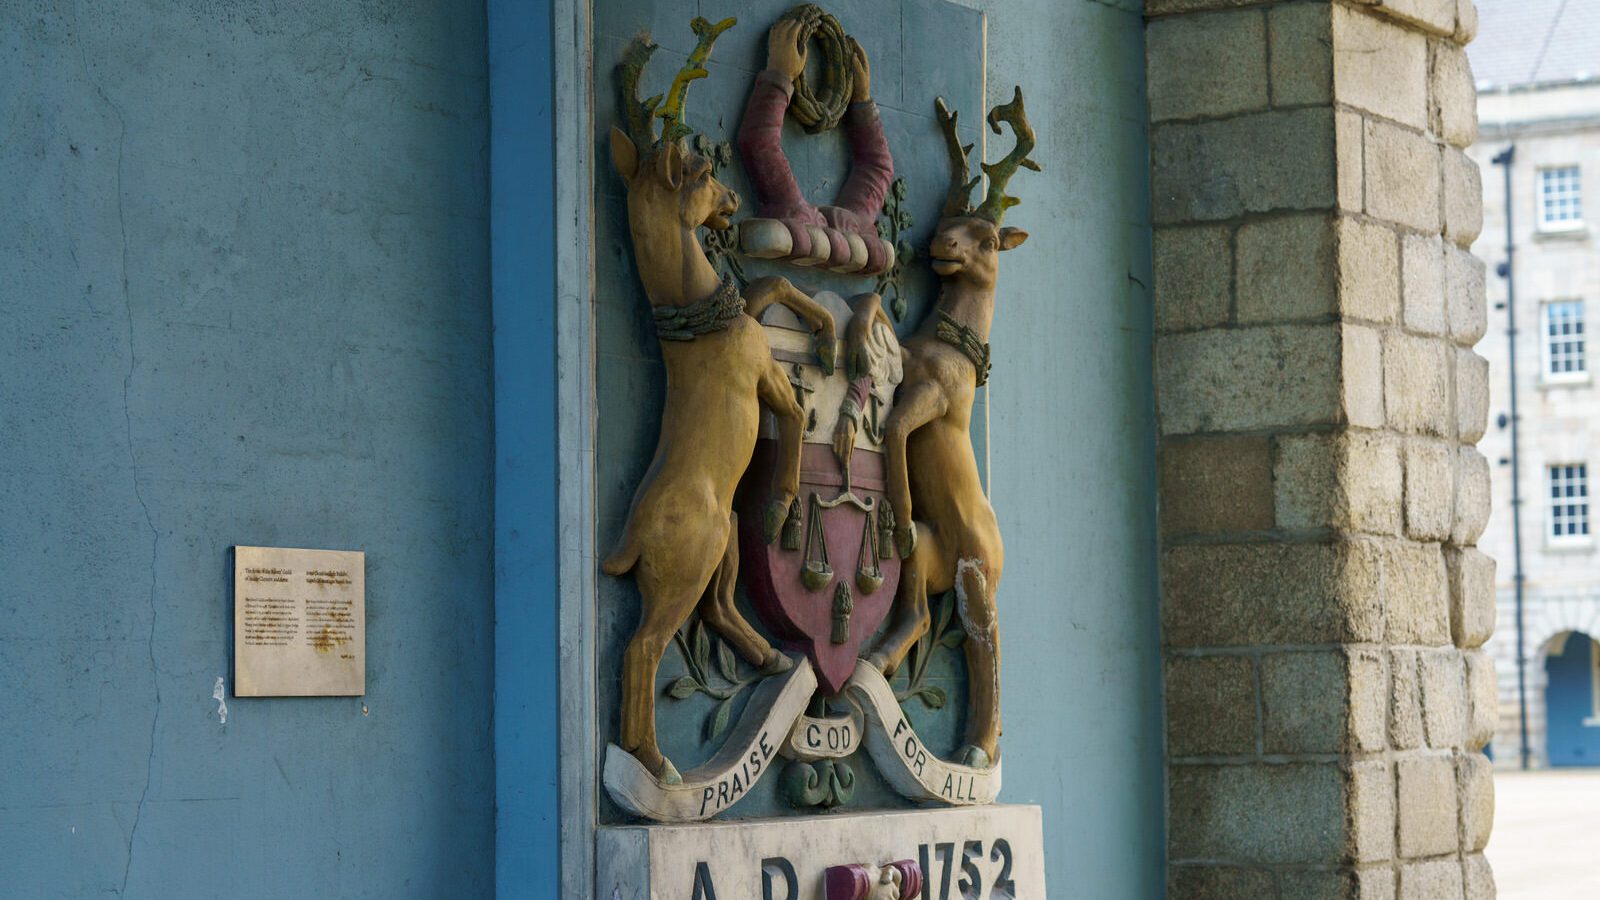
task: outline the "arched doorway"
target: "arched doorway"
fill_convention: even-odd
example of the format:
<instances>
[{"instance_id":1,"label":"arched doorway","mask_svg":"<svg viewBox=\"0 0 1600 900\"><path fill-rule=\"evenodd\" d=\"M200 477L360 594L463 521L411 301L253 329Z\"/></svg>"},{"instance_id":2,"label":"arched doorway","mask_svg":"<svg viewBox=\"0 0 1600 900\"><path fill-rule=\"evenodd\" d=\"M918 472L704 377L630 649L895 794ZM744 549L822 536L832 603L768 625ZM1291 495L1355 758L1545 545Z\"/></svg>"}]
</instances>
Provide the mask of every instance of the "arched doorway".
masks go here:
<instances>
[{"instance_id":1,"label":"arched doorway","mask_svg":"<svg viewBox=\"0 0 1600 900\"><path fill-rule=\"evenodd\" d=\"M1565 631L1550 640L1546 646L1543 665L1545 678L1545 741L1548 764L1553 767L1572 766L1600 766L1600 692L1600 648L1589 634L1577 631Z\"/></svg>"}]
</instances>

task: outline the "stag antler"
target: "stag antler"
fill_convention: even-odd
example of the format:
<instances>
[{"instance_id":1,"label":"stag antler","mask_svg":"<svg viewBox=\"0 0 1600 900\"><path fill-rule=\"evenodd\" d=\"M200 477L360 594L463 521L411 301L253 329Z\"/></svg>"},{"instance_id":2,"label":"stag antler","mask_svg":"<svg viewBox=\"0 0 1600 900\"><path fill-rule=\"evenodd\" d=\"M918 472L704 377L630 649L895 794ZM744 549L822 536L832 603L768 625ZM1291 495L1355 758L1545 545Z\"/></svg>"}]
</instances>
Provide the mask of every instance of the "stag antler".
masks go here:
<instances>
[{"instance_id":1,"label":"stag antler","mask_svg":"<svg viewBox=\"0 0 1600 900\"><path fill-rule=\"evenodd\" d=\"M944 137L952 169L952 181L941 214L942 219L969 215L972 210L970 199L972 190L980 180L976 177L970 177L969 154L973 144L962 145L957 130L958 113L950 111L942 97L935 97L936 117Z\"/></svg>"},{"instance_id":2,"label":"stag antler","mask_svg":"<svg viewBox=\"0 0 1600 900\"><path fill-rule=\"evenodd\" d=\"M642 101L637 98L638 85L643 71L658 46L647 32L638 36L630 43L623 60L618 67L618 76L627 134L642 153L657 141L653 120L657 108L662 100L662 95L658 94Z\"/></svg>"},{"instance_id":3,"label":"stag antler","mask_svg":"<svg viewBox=\"0 0 1600 900\"><path fill-rule=\"evenodd\" d=\"M696 17L691 23L691 28L698 37L697 45L684 66L676 75L667 93L665 103L656 114L665 121L662 138L663 142L674 142L690 134L693 130L684 121L684 109L688 87L693 80L707 77L708 73L703 64L708 60L714 43L721 34L736 24L736 19L731 17L714 24L703 17Z\"/></svg>"},{"instance_id":4,"label":"stag antler","mask_svg":"<svg viewBox=\"0 0 1600 900\"><path fill-rule=\"evenodd\" d=\"M1020 199L1005 194L1006 185L1019 167L1042 172L1040 165L1027 157L1036 145L1034 132L1027 120L1021 91L1018 85L1010 102L992 109L987 116L988 125L995 134L1002 134L1000 122L1009 122L1016 137L1016 145L1006 157L994 164L983 163L982 168L989 181L987 196L983 203L973 214L999 225L1006 210L1020 203Z\"/></svg>"},{"instance_id":5,"label":"stag antler","mask_svg":"<svg viewBox=\"0 0 1600 900\"><path fill-rule=\"evenodd\" d=\"M638 99L638 87L643 71L659 46L647 32L637 36L630 44L617 71L628 135L641 150L655 146L659 143L676 141L693 132L684 121L686 94L691 82L710 74L704 67L715 41L722 33L736 24L736 19L730 18L714 24L700 16L691 21L691 28L699 38L696 48L675 77L666 95L657 94L643 100ZM662 133L658 138L653 120L660 117L666 123Z\"/></svg>"}]
</instances>

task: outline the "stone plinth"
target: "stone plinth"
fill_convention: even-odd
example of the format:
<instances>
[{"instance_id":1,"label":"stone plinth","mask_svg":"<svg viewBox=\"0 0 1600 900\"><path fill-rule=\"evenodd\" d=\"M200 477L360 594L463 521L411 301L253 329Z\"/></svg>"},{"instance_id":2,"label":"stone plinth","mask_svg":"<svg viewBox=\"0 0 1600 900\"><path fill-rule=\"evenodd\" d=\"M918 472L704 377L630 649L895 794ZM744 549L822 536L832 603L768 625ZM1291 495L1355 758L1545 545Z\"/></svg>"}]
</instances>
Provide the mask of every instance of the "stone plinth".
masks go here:
<instances>
[{"instance_id":1,"label":"stone plinth","mask_svg":"<svg viewBox=\"0 0 1600 900\"><path fill-rule=\"evenodd\" d=\"M995 805L964 808L864 812L753 821L731 821L689 825L651 825L607 827L599 831L597 896L622 900L692 900L697 897L825 900L824 874L829 867L859 864L874 866L909 859L923 868L924 897L976 896L982 900L1042 900L1046 897L1041 809L1036 806ZM977 894L967 893L976 882Z\"/></svg>"}]
</instances>

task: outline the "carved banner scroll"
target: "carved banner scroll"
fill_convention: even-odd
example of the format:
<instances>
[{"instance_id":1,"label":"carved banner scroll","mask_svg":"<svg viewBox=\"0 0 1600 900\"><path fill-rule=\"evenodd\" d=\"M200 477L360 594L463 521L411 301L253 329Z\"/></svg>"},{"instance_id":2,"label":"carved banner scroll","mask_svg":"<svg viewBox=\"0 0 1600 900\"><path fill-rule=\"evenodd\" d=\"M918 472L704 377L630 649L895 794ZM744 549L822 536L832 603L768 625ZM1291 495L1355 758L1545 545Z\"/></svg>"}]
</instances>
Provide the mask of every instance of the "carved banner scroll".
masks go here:
<instances>
[{"instance_id":1,"label":"carved banner scroll","mask_svg":"<svg viewBox=\"0 0 1600 900\"><path fill-rule=\"evenodd\" d=\"M989 768L980 768L947 762L934 755L916 733L895 698L893 690L881 674L863 660L858 665L848 687L851 694L862 701L867 720L866 747L879 771L905 797L954 805L971 805L992 803L1001 789L1001 763L997 758Z\"/></svg>"},{"instance_id":2,"label":"carved banner scroll","mask_svg":"<svg viewBox=\"0 0 1600 900\"><path fill-rule=\"evenodd\" d=\"M710 818L738 802L774 765L794 722L801 717L817 686L815 672L803 658L786 675L766 679L752 695L743 716L723 748L704 765L683 773L681 783L663 785L636 757L612 743L607 749L603 781L613 800L633 814L664 822L693 822Z\"/></svg>"},{"instance_id":3,"label":"carved banner scroll","mask_svg":"<svg viewBox=\"0 0 1600 900\"><path fill-rule=\"evenodd\" d=\"M864 730L862 720L853 716L827 717L815 717L807 715L801 717L795 722L785 743L783 755L806 763L823 759L843 759L852 756L860 746Z\"/></svg>"},{"instance_id":4,"label":"carved banner scroll","mask_svg":"<svg viewBox=\"0 0 1600 900\"><path fill-rule=\"evenodd\" d=\"M863 661L859 663L845 690L852 699L860 702L864 718L807 716L804 712L819 683L809 661L803 658L785 675L768 678L757 688L734 731L721 750L703 765L683 773L681 783L663 785L631 754L612 744L607 749L603 782L615 801L633 814L664 822L700 822L733 807L774 765L779 754L800 760L837 759L851 755L864 740L875 765L896 790L908 798L958 805L991 804L1002 786L1000 761L986 769L950 763L933 754L911 726L883 675Z\"/></svg>"}]
</instances>

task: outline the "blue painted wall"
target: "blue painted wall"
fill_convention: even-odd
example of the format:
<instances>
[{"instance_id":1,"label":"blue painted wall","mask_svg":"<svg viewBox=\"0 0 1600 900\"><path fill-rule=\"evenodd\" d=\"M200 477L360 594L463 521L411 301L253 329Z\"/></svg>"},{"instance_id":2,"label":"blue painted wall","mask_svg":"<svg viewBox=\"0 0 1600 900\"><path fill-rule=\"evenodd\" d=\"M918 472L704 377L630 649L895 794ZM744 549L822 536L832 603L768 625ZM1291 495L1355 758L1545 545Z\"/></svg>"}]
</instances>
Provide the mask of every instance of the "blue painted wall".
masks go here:
<instances>
[{"instance_id":1,"label":"blue painted wall","mask_svg":"<svg viewBox=\"0 0 1600 900\"><path fill-rule=\"evenodd\" d=\"M476 897L493 891L492 625L493 521L485 35L482 3L149 0L0 4L0 510L0 895L8 897ZM211 694L218 676L230 678L229 548L236 543L365 549L368 562L368 695L363 699L229 699L226 725Z\"/></svg>"},{"instance_id":2,"label":"blue painted wall","mask_svg":"<svg viewBox=\"0 0 1600 900\"><path fill-rule=\"evenodd\" d=\"M1551 766L1600 766L1600 727L1584 723L1595 718L1596 709L1593 693L1593 658L1595 643L1588 635L1575 632L1567 634L1562 653L1549 655L1545 662L1547 678L1546 700L1548 761Z\"/></svg>"},{"instance_id":3,"label":"blue painted wall","mask_svg":"<svg viewBox=\"0 0 1600 900\"><path fill-rule=\"evenodd\" d=\"M992 495L1006 543L1006 570L999 600L1004 657L1005 800L1043 806L1051 896L1154 899L1165 891L1155 533L1154 423L1150 380L1149 207L1142 4L1136 0L988 0L989 104L1009 100L1012 84L1023 84L1045 173L1013 181L1022 203L1006 219L1031 231L1030 240L1005 258L993 334L994 375L990 386Z\"/></svg>"}]
</instances>

